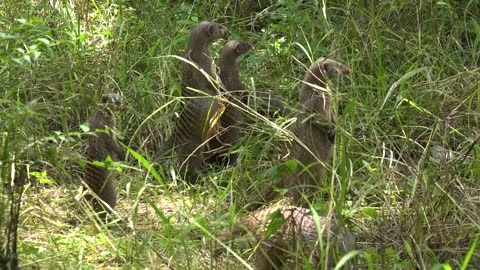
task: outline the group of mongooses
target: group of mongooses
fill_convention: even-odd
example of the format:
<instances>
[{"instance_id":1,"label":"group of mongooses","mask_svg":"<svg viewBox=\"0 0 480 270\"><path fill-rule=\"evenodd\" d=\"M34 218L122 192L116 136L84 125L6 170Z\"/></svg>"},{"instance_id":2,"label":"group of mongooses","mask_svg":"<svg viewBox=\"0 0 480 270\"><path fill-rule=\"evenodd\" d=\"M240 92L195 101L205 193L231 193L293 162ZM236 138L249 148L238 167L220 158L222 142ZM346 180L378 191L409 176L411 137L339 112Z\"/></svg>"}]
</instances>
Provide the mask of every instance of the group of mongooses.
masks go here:
<instances>
[{"instance_id":1,"label":"group of mongooses","mask_svg":"<svg viewBox=\"0 0 480 270\"><path fill-rule=\"evenodd\" d=\"M304 78L300 94L301 113L297 114L297 121L293 131L297 138L292 147L292 157L307 169L302 168L281 180L281 187L287 189L296 206L268 206L255 210L238 221L234 227L233 235L249 232L254 234L261 243L255 253L255 269L275 269L304 257L292 256L292 251L301 251L303 255L308 257L314 268L318 266L319 256L318 240L323 237L334 235L340 248L344 251L355 249L355 241L351 233L347 228L338 226L334 218L321 217L316 220L309 209L305 208L305 199L310 200L320 184L324 167L331 159L334 140L335 116L332 107L332 99L326 80L332 78L345 76L350 73L350 69L332 59L320 58L311 65ZM179 170L189 182L193 182L204 163L225 158L228 165L237 161L237 155L223 155L243 137L241 129L245 127L242 107L249 99L239 75L238 58L252 49L251 45L243 41L232 40L225 44L219 60L220 76L216 76L210 51L210 46L216 39L227 39L228 30L225 26L211 22L200 22L191 32L189 43L182 64L182 85L184 100L182 111L171 136L165 143L162 150L176 153ZM90 129L97 133L88 137L88 149L85 182L100 200L93 198L94 210L99 211L105 208L114 209L116 202L116 195L113 181L116 173L93 164L94 161L104 161L109 155L112 161L123 161L122 148L118 145L112 132L114 128L113 111L121 106L121 96L116 94L102 96L100 108L89 120ZM264 232L275 216L280 217L283 225L268 238ZM262 95L270 104L271 94ZM280 104L279 99L273 98L273 103Z\"/></svg>"}]
</instances>

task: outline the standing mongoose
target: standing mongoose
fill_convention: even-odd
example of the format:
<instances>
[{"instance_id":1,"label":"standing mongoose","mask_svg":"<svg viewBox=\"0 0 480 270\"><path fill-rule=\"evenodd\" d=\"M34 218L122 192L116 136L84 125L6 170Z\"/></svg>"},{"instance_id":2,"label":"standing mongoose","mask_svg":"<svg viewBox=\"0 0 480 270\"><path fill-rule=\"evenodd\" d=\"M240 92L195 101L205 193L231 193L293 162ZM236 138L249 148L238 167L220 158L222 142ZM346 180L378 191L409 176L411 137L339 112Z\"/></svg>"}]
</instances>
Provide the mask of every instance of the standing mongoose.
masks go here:
<instances>
[{"instance_id":1,"label":"standing mongoose","mask_svg":"<svg viewBox=\"0 0 480 270\"><path fill-rule=\"evenodd\" d=\"M182 70L182 78L183 96L201 96L201 94L191 89L193 89L205 92L207 94L213 95L217 94L217 87L211 79L216 79L215 71L210 51L210 45L216 40L220 38L225 39L228 34L228 28L218 23L203 21L193 28L190 35L190 39L188 43L186 54L184 58L193 63L182 62L181 68Z\"/></svg>"},{"instance_id":2,"label":"standing mongoose","mask_svg":"<svg viewBox=\"0 0 480 270\"><path fill-rule=\"evenodd\" d=\"M89 118L88 123L89 127L95 134L88 135L88 141L86 155L87 163L85 167L85 177L84 181L94 194L95 193L101 201L89 196L92 201L94 210L97 212L108 211L115 208L116 204L116 195L114 182L118 174L115 170L110 170L104 167L94 165L93 162L97 161L101 162L105 161L108 156L113 161L124 161L124 155L123 150L117 142L114 134L115 124L115 117L114 112L123 109L123 100L121 95L116 93L102 95L99 106L94 115ZM105 207L104 203L109 205Z\"/></svg>"},{"instance_id":3,"label":"standing mongoose","mask_svg":"<svg viewBox=\"0 0 480 270\"><path fill-rule=\"evenodd\" d=\"M219 126L220 128L214 138L208 143L209 149L212 153L210 159L218 160L221 154L228 152L232 146L236 144L241 139L241 125L244 119L242 111L239 107L241 97L240 93L245 89L240 77L238 58L252 49L251 45L245 41L231 40L225 44L219 60L220 78L229 100L225 107L225 110L220 118ZM231 154L226 158L227 164L233 163L237 160L238 154Z\"/></svg>"},{"instance_id":4,"label":"standing mongoose","mask_svg":"<svg viewBox=\"0 0 480 270\"><path fill-rule=\"evenodd\" d=\"M229 30L224 26L216 23L204 21L198 24L191 32L186 54L185 59L192 62L182 62L182 90L183 96L188 97L185 102L177 124L171 136L167 141L162 148L162 152L172 150L176 153L181 174L190 182L196 178L198 171L204 163L205 157L206 143L217 128L216 125L224 107L215 97L217 93L217 88L211 78L216 78L209 49L212 42L220 38L226 38ZM196 90L203 92L204 94L199 93Z\"/></svg>"},{"instance_id":5,"label":"standing mongoose","mask_svg":"<svg viewBox=\"0 0 480 270\"><path fill-rule=\"evenodd\" d=\"M238 58L251 50L252 50L252 45L244 41L234 40L229 40L224 46L220 56L219 62L220 74L220 78L224 87L226 91L231 92L239 98L238 91L246 90L241 80L239 68Z\"/></svg>"},{"instance_id":6,"label":"standing mongoose","mask_svg":"<svg viewBox=\"0 0 480 270\"><path fill-rule=\"evenodd\" d=\"M334 217L329 217L319 216L318 223L321 228L317 228L314 217L310 209L294 206L286 206L279 205L262 208L250 213L245 217L235 222L231 236L238 237L247 234L253 235L256 241L260 242L260 245L256 248L254 258L255 270L283 269L282 266L289 266L285 269L304 269L304 258L309 258L312 269L319 269L320 265L320 250L319 236L318 232L321 231L323 240L333 239L342 252L346 252L356 249L356 242L354 237L347 227L339 226ZM329 256L330 266L334 257Z\"/></svg>"},{"instance_id":7,"label":"standing mongoose","mask_svg":"<svg viewBox=\"0 0 480 270\"><path fill-rule=\"evenodd\" d=\"M293 172L284 176L280 183L280 187L288 190L287 196L291 197L296 204L304 207L308 207L308 203L315 191L317 191L323 176L323 166L330 161L332 154L332 148L334 141L334 130L335 120L334 113L332 109L332 98L330 94L325 92L329 89L325 78L330 79L347 75L350 73L350 69L342 64L330 59L320 58L312 64L304 76L303 83L300 93L300 103L302 112L297 115L297 120L292 130L294 134L298 139L293 142L291 150L291 158L295 159L301 163L300 168ZM278 194L271 186L266 192L264 197L261 201L251 203L247 208L251 211L258 209L263 203L272 201Z\"/></svg>"},{"instance_id":8,"label":"standing mongoose","mask_svg":"<svg viewBox=\"0 0 480 270\"><path fill-rule=\"evenodd\" d=\"M295 202L303 201L300 205L306 206L314 193L321 184L324 167L330 160L332 156L332 148L334 141L335 116L332 107L332 97L326 80L334 78L342 77L350 73L350 69L344 65L330 59L324 58L320 58L312 64L304 77L299 99L303 113L299 113L293 132L299 140L292 144L292 158L300 161L306 170L303 167L293 174L288 176L283 182L283 188L288 188Z\"/></svg>"}]
</instances>

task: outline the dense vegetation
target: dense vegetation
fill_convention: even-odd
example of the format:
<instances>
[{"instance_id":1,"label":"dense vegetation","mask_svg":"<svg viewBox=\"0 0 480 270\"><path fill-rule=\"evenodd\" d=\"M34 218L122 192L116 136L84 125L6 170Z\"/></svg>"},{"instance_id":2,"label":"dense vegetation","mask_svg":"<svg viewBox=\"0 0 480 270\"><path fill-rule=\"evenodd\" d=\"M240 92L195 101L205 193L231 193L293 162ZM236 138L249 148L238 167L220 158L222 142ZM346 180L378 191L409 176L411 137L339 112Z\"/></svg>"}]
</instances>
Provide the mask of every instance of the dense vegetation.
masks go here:
<instances>
[{"instance_id":1,"label":"dense vegetation","mask_svg":"<svg viewBox=\"0 0 480 270\"><path fill-rule=\"evenodd\" d=\"M292 139L289 131L296 114L271 121L255 120L240 148L240 162L232 167L209 166L197 185L187 185L166 166L165 170L152 169L153 157L172 130L181 101L179 60L173 56L183 54L190 27L203 20L212 20L230 27L230 38L248 40L256 49L242 60L241 69L245 84L250 88L268 88L286 99L292 108L297 108L300 80L311 60L337 52L333 57L353 69L350 77L332 84L338 115L334 158L326 180L331 184L321 191L313 207L325 212L332 208L348 217L362 252L358 256L363 269L480 269L479 239L480 235L480 118L480 5L478 1L293 1L184 1L19 1L5 0L0 3L0 89L1 173L0 189L1 259L11 247L6 247L12 206L23 193L19 214L18 243L19 263L21 268L103 268L244 269L244 265L231 252L238 253L248 263L250 252L231 246L229 253L214 237L230 226L235 218L281 170L280 165L288 159L275 150ZM118 183L119 201L115 220L105 224L96 219L82 202L80 182L84 160L86 121L94 110L101 94L121 91L129 109L119 115L120 140L129 150L127 161L119 166L122 177ZM27 173L29 183L22 189L12 189L13 183L20 184ZM214 44L214 56L223 45L222 41Z\"/></svg>"}]
</instances>

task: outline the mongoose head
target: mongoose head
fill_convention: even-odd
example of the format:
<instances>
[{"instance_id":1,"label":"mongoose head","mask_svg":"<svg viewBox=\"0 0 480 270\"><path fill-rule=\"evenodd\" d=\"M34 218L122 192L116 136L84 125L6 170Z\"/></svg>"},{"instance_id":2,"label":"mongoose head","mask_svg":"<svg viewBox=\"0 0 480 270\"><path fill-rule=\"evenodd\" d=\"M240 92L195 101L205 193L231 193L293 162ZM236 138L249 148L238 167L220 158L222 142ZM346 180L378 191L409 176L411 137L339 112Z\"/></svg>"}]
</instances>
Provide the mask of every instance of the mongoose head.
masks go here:
<instances>
[{"instance_id":1,"label":"mongoose head","mask_svg":"<svg viewBox=\"0 0 480 270\"><path fill-rule=\"evenodd\" d=\"M125 110L125 108L123 102L123 98L121 94L117 93L111 93L107 94L103 94L101 97L100 101L100 105L108 108L113 111L121 111Z\"/></svg>"},{"instance_id":2,"label":"mongoose head","mask_svg":"<svg viewBox=\"0 0 480 270\"><path fill-rule=\"evenodd\" d=\"M339 78L347 75L350 73L350 69L346 66L334 60L326 58L321 57L316 60L309 68L304 77L299 99L300 103L307 107L307 111L321 112L325 110L324 104L317 108L313 108L318 105L313 106L317 102L312 100L312 96L313 98L319 90L325 91L329 88L328 84L328 80L334 78ZM325 101L324 97L322 100Z\"/></svg>"},{"instance_id":3,"label":"mongoose head","mask_svg":"<svg viewBox=\"0 0 480 270\"><path fill-rule=\"evenodd\" d=\"M220 24L212 22L206 21L204 21L200 23L192 30L192 37L194 33L202 33L208 42L211 42L215 40L220 38L225 39L228 37L228 32L229 32L228 28Z\"/></svg>"},{"instance_id":4,"label":"mongoose head","mask_svg":"<svg viewBox=\"0 0 480 270\"><path fill-rule=\"evenodd\" d=\"M235 40L231 40L226 43L223 49L223 54L231 54L235 57L237 57L244 54L253 49L252 45L244 41Z\"/></svg>"},{"instance_id":5,"label":"mongoose head","mask_svg":"<svg viewBox=\"0 0 480 270\"><path fill-rule=\"evenodd\" d=\"M226 43L222 50L220 58L220 66L222 70L223 72L223 70L226 66L234 64L234 61L240 56L244 54L253 49L253 47L248 43L244 41L235 40L231 40Z\"/></svg>"},{"instance_id":6,"label":"mongoose head","mask_svg":"<svg viewBox=\"0 0 480 270\"><path fill-rule=\"evenodd\" d=\"M314 62L310 68L310 71L317 77L321 79L321 78L325 78L329 79L346 76L347 75L351 72L349 68L346 66L334 60L326 58L321 57Z\"/></svg>"}]
</instances>

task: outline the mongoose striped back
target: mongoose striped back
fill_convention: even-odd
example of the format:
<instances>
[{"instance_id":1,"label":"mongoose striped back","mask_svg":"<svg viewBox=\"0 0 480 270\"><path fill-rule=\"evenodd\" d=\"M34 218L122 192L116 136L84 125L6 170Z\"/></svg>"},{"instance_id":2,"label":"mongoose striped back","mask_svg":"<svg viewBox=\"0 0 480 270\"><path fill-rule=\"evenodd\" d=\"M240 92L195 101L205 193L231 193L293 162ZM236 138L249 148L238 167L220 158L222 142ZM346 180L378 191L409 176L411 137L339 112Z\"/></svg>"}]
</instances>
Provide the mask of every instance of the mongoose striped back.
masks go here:
<instances>
[{"instance_id":1,"label":"mongoose striped back","mask_svg":"<svg viewBox=\"0 0 480 270\"><path fill-rule=\"evenodd\" d=\"M235 223L233 235L238 236L248 233L253 234L256 240L261 242L255 253L255 269L280 269L283 264L294 264L287 269L297 269L299 265L304 266L303 256L308 257L312 265L312 269L318 269L320 255L319 236L314 217L309 209L295 206L286 206L279 205L262 208L248 214L246 217ZM318 222L321 227L320 229L324 242L329 236L343 252L347 252L356 248L356 242L352 233L345 227L339 227L334 217L326 217L320 216ZM281 226L268 237L265 236L268 226L274 222Z\"/></svg>"},{"instance_id":2,"label":"mongoose striped back","mask_svg":"<svg viewBox=\"0 0 480 270\"><path fill-rule=\"evenodd\" d=\"M85 177L84 181L93 192L112 209L116 206L116 196L114 182L118 172L102 167L96 166L91 162L98 161L103 162L109 156L114 161L122 161L124 157L122 149L117 142L113 132L115 126L114 111L121 109L123 104L121 95L117 94L107 94L102 96L100 104L98 109L92 117L88 120L90 130L95 132L95 135L88 135L88 142L86 156L88 162L85 168ZM104 208L102 203L90 197L92 201L95 211L101 212Z\"/></svg>"},{"instance_id":3,"label":"mongoose striped back","mask_svg":"<svg viewBox=\"0 0 480 270\"><path fill-rule=\"evenodd\" d=\"M217 132L218 126L218 119L223 109L222 104L213 97L196 97L188 100L185 104L172 135L162 148L166 151L172 149L176 152L180 167L180 172L185 176L187 176L187 180L192 181L204 163L207 147L208 140Z\"/></svg>"},{"instance_id":4,"label":"mongoose striped back","mask_svg":"<svg viewBox=\"0 0 480 270\"><path fill-rule=\"evenodd\" d=\"M334 142L335 116L332 107L332 98L327 83L327 79L342 77L350 73L350 69L342 64L330 59L320 58L312 64L305 75L300 93L300 102L303 112L299 114L293 131L303 145L296 141L292 144L292 158L301 162L304 166L308 166L308 170L304 171L299 174L303 167L295 173L285 179L283 188L288 188L295 202L302 202L301 206L307 206L308 202L302 199L305 195L308 201L322 184L321 182L323 175L325 164L330 162L332 155L332 149Z\"/></svg>"},{"instance_id":5,"label":"mongoose striped back","mask_svg":"<svg viewBox=\"0 0 480 270\"><path fill-rule=\"evenodd\" d=\"M239 105L241 97L238 92L245 89L241 81L237 59L242 55L251 50L252 46L245 41L231 40L226 43L222 51L219 62L219 66L221 70L220 74L220 78L224 87L225 93L229 101L226 105L224 113L221 115L218 133L208 144L209 150L213 151L209 160L220 162L220 155L229 151L241 138L241 127L244 117L242 111L233 104ZM225 158L227 164L233 163L237 160L238 154L232 154Z\"/></svg>"},{"instance_id":6,"label":"mongoose striped back","mask_svg":"<svg viewBox=\"0 0 480 270\"><path fill-rule=\"evenodd\" d=\"M211 22L200 22L191 32L190 37L185 58L189 61L193 62L196 66L186 62L182 62L182 94L185 98L182 112L174 130L171 136L162 147L160 151L168 153L171 149L176 153L181 174L187 177L187 180L191 182L196 178L198 171L204 162L205 158L206 141L216 128L216 116L223 113L221 104L215 97L218 93L217 87L211 80L216 78L209 49L211 43L220 38L224 38L228 35L228 30L225 26ZM163 155L166 153L159 153Z\"/></svg>"},{"instance_id":7,"label":"mongoose striped back","mask_svg":"<svg viewBox=\"0 0 480 270\"><path fill-rule=\"evenodd\" d=\"M187 62L182 62L181 66L182 70L182 95L186 97L203 96L203 94L191 89L198 90L207 94L214 95L218 93L217 88L212 80L217 80L209 48L212 42L220 38L226 38L228 34L228 28L220 24L212 22L205 21L200 23L191 31L190 38L185 56L186 60L193 62L196 66L193 65Z\"/></svg>"}]
</instances>

